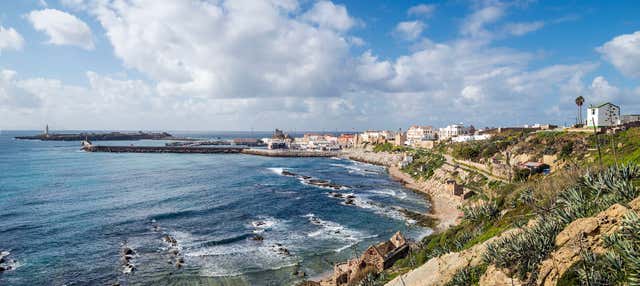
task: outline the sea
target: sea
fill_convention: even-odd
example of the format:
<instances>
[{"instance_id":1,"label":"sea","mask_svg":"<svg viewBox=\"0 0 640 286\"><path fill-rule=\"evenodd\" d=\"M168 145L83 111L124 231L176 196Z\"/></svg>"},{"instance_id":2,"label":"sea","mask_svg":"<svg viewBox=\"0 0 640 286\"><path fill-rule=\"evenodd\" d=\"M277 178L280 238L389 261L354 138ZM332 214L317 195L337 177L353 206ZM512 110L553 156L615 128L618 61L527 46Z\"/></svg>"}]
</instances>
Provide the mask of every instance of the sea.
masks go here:
<instances>
[{"instance_id":1,"label":"sea","mask_svg":"<svg viewBox=\"0 0 640 286\"><path fill-rule=\"evenodd\" d=\"M398 231L415 240L431 233L430 229L421 227L398 210L404 208L417 212L426 212L430 208L426 199L390 179L385 168L338 158L276 158L237 154L180 154L88 153L80 150L80 142L16 140L14 136L39 134L39 131L1 131L0 136L0 251L8 251L12 270L0 272L0 285L188 285L294 285L302 280L301 271L307 279L321 277L331 271L335 263L356 257L370 245L387 239ZM217 139L244 137L269 137L270 133L250 132L170 132L176 136ZM345 199L332 196L332 190L310 184L301 178L282 175L283 170L342 185L337 193L354 196L353 204L345 204ZM94 141L98 145L163 145L166 141ZM124 274L122 251L126 247L134 251L130 261L135 270ZM175 239L175 246L165 241L167 235ZM179 269L174 263L179 257L183 262Z\"/></svg>"}]
</instances>

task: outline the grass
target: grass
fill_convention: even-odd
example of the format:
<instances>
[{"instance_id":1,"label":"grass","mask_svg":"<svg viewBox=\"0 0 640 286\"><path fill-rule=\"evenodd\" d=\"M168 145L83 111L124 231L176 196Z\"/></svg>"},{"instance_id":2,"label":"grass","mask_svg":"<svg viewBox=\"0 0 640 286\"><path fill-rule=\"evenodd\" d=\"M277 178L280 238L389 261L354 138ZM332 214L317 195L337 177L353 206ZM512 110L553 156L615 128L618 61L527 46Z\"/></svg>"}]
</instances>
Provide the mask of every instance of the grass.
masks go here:
<instances>
[{"instance_id":1,"label":"grass","mask_svg":"<svg viewBox=\"0 0 640 286\"><path fill-rule=\"evenodd\" d=\"M445 231L428 236L418 243L418 248L385 272L387 281L425 263L431 258L454 251L460 251L484 242L514 227L523 228L522 232L508 235L488 245L490 250L485 256L485 262L506 269L506 273L513 273L526 282L535 281L539 265L555 248L555 238L565 225L578 218L591 216L607 208L614 203L625 203L639 195L640 168L620 164L640 161L640 128L633 128L614 135L600 135L604 167L600 169L595 160L597 152L586 149L595 146L595 136L591 134L579 134L560 132L542 132L529 135L528 139L515 142L509 141L524 135L512 134L508 137L496 138L497 142L511 146L516 144L526 152L549 152L548 144L562 158L571 163L547 176L533 176L522 182L509 183L485 179L484 185L471 184L473 188L483 189L481 195L475 198L474 204L482 204L490 201L496 204L499 214L483 215L468 217ZM638 220L627 219L636 224L628 227L627 235L617 237L608 249L611 254L594 257L586 255L582 262L560 280L559 285L572 285L589 277L579 271L586 266L604 271L613 271L609 266L617 268L625 273L636 273L625 278L623 285L640 285L628 282L640 283L640 270L635 266L640 265L639 249L630 250L629 245L640 245L640 229ZM480 276L484 270L480 264L472 269L463 269L456 274L457 282L451 285L474 285L473 275ZM449 146L437 145L438 150L446 151ZM536 223L528 226L527 222L533 219ZM424 164L427 159L417 160ZM594 278L605 277L605 273ZM608 259L604 265L602 259Z\"/></svg>"}]
</instances>

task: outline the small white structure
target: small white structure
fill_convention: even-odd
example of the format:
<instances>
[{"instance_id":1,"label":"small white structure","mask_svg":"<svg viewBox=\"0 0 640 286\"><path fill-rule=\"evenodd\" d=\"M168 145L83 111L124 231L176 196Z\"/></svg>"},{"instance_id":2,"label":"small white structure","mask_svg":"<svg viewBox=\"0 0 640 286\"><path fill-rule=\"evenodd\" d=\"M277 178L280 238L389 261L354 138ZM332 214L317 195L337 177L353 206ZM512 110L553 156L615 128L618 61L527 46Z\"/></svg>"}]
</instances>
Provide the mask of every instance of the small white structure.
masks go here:
<instances>
[{"instance_id":1,"label":"small white structure","mask_svg":"<svg viewBox=\"0 0 640 286\"><path fill-rule=\"evenodd\" d=\"M388 140L393 140L395 135L395 133L391 131L386 131L388 130L380 131L369 130L365 131L359 135L362 142L376 143L381 141Z\"/></svg>"},{"instance_id":2,"label":"small white structure","mask_svg":"<svg viewBox=\"0 0 640 286\"><path fill-rule=\"evenodd\" d=\"M491 138L491 134L483 134L481 135L461 135L454 137L453 137L450 139L454 142L464 142L475 141L486 140Z\"/></svg>"},{"instance_id":3,"label":"small white structure","mask_svg":"<svg viewBox=\"0 0 640 286\"><path fill-rule=\"evenodd\" d=\"M592 105L588 108L587 121L587 126L592 127L605 127L612 126L620 124L620 107L609 102L607 102L596 106Z\"/></svg>"},{"instance_id":4,"label":"small white structure","mask_svg":"<svg viewBox=\"0 0 640 286\"><path fill-rule=\"evenodd\" d=\"M628 114L626 115L622 115L621 118L621 124L625 124L635 122L639 122L640 120L640 114Z\"/></svg>"},{"instance_id":5,"label":"small white structure","mask_svg":"<svg viewBox=\"0 0 640 286\"><path fill-rule=\"evenodd\" d=\"M412 125L407 131L406 135L406 139L409 145L413 145L419 142L423 141L436 140L436 133L432 126L422 126Z\"/></svg>"},{"instance_id":6,"label":"small white structure","mask_svg":"<svg viewBox=\"0 0 640 286\"><path fill-rule=\"evenodd\" d=\"M439 139L441 140L445 140L458 136L468 134L470 130L470 128L463 126L465 125L459 124L453 124L439 129Z\"/></svg>"},{"instance_id":7,"label":"small white structure","mask_svg":"<svg viewBox=\"0 0 640 286\"><path fill-rule=\"evenodd\" d=\"M413 162L413 157L405 153L403 156L403 160L398 163L398 166L399 168L403 168L407 166Z\"/></svg>"}]
</instances>

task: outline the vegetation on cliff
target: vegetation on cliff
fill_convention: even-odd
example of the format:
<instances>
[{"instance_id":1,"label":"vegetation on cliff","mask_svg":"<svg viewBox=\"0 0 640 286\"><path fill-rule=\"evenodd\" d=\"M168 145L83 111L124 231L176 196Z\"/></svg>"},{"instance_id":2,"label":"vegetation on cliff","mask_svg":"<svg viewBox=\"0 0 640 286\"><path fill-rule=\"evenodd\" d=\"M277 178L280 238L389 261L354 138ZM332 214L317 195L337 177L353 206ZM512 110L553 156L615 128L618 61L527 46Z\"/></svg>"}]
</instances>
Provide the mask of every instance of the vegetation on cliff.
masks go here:
<instances>
[{"instance_id":1,"label":"vegetation on cliff","mask_svg":"<svg viewBox=\"0 0 640 286\"><path fill-rule=\"evenodd\" d=\"M520 229L489 242L481 263L460 269L451 278L450 285L476 285L489 265L524 283L536 283L541 264L556 248L556 236L569 224L578 219L592 216L617 203L624 204L639 196L640 169L635 163L640 161L640 128L634 128L612 135L579 134L560 132L542 132L525 135L521 134L506 135L497 141L480 143L475 145L464 143L458 146L440 147L444 151L455 153L457 147L461 158L477 161L493 152L492 143L497 150L508 150L516 156L520 152L539 155L556 155L560 163L552 174L527 177L521 182L507 183L492 181L480 186L478 195L461 208L464 215L458 224L445 231L425 237L409 255L368 285L381 285L397 276L421 265L430 259L451 252L459 252L486 241L510 229ZM602 254L586 249L579 260L559 281L559 285L638 285L640 278L640 224L637 213L626 215L619 232L606 238L606 253ZM470 157L462 148L477 148ZM598 145L601 149L601 162L596 149ZM499 147L495 142L507 142Z\"/></svg>"}]
</instances>

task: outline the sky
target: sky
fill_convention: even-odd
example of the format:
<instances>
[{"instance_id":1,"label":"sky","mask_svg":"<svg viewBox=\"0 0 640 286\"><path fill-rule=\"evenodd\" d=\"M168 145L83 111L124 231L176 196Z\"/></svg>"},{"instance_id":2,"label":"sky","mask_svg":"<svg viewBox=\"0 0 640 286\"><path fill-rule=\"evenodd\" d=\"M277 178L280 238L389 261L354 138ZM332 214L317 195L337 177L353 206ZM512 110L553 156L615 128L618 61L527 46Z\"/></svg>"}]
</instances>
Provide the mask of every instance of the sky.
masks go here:
<instances>
[{"instance_id":1,"label":"sky","mask_svg":"<svg viewBox=\"0 0 640 286\"><path fill-rule=\"evenodd\" d=\"M635 1L392 1L357 0L349 1L273 0L4 0L0 2L0 130L39 130L47 123L53 130L274 130L325 130L404 129L414 124L440 127L456 123L472 124L477 127L547 123L563 125L574 123L577 117L576 96L584 96L585 106L609 101L621 106L622 114L640 114L640 16L640 5Z\"/></svg>"}]
</instances>

